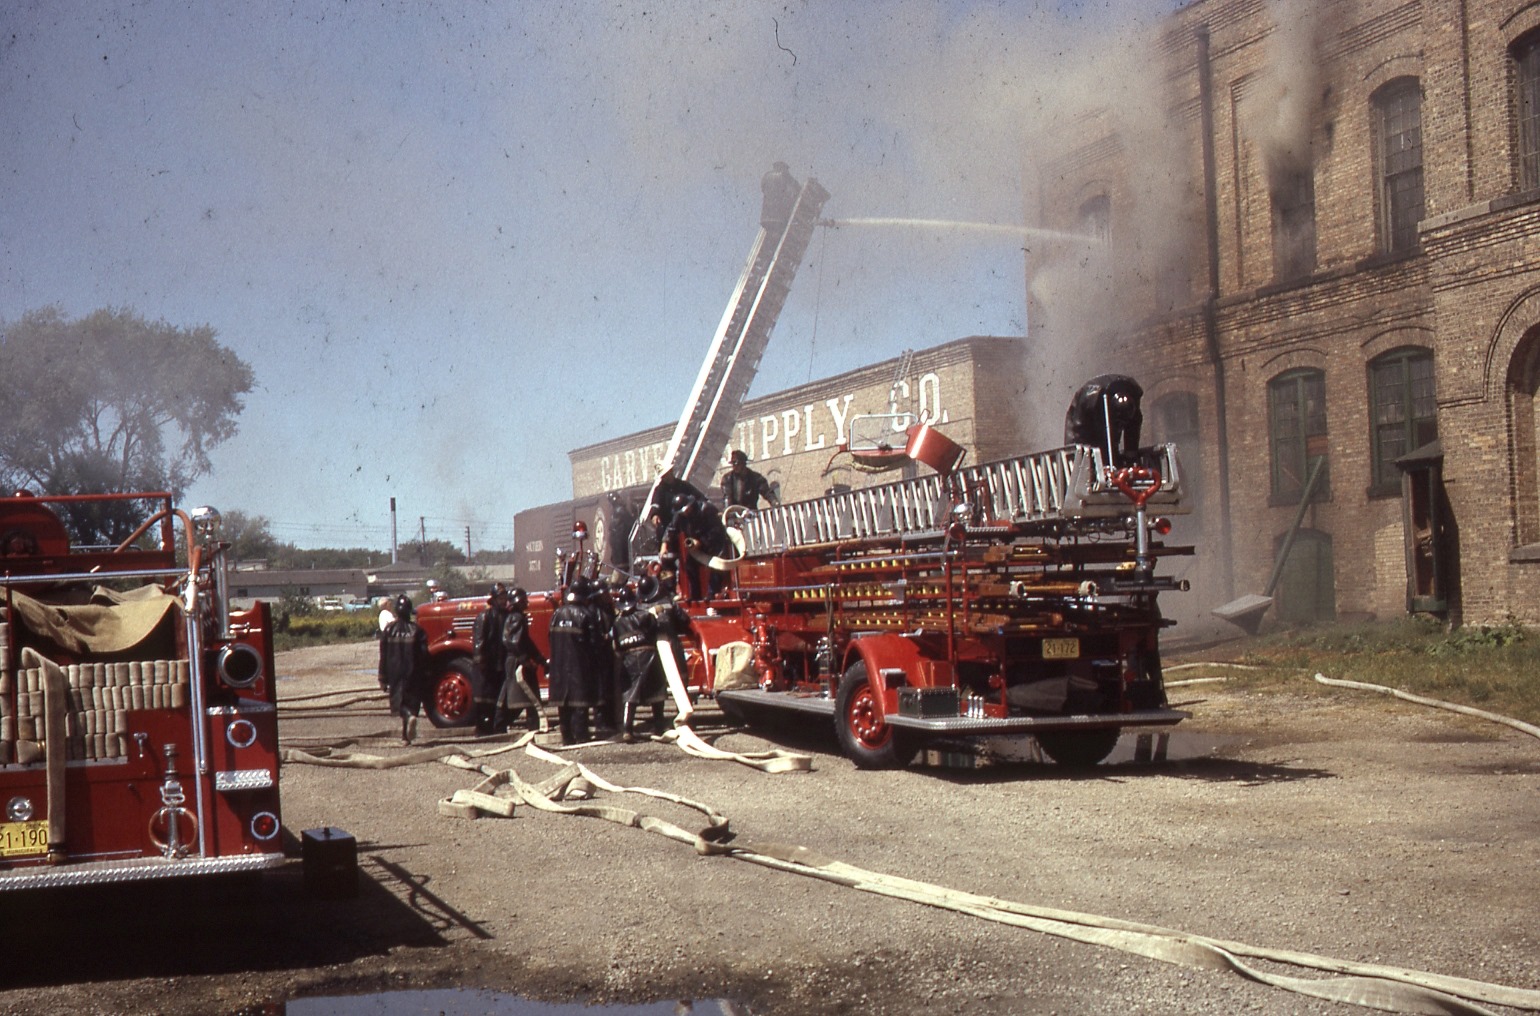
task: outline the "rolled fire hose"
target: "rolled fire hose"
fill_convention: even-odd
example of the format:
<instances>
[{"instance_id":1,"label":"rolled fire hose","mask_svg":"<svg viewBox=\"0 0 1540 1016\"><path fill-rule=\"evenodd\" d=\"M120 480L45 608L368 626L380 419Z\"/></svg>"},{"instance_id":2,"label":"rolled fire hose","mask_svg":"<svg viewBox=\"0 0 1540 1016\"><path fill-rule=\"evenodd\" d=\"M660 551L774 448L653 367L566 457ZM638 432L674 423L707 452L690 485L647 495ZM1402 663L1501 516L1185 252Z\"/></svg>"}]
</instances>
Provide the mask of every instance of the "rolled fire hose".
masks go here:
<instances>
[{"instance_id":1,"label":"rolled fire hose","mask_svg":"<svg viewBox=\"0 0 1540 1016\"><path fill-rule=\"evenodd\" d=\"M43 656L31 647L23 647L20 662L24 669L40 668L43 676L44 694L44 725L46 784L48 815L48 857L51 864L63 859L66 845L66 766L68 751L66 716L69 706L68 676L59 665Z\"/></svg>"}]
</instances>

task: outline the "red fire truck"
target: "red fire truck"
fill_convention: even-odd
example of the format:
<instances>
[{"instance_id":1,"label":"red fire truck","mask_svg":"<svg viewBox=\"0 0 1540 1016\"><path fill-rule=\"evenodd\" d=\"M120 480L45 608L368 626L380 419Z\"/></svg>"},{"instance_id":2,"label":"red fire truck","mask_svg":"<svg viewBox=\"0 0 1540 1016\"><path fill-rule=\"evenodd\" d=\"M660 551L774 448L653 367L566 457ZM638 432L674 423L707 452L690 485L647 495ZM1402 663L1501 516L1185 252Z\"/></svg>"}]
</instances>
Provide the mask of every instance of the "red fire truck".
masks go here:
<instances>
[{"instance_id":1,"label":"red fire truck","mask_svg":"<svg viewBox=\"0 0 1540 1016\"><path fill-rule=\"evenodd\" d=\"M691 619L683 681L695 694L711 694L729 718L750 721L774 712L832 725L846 754L862 767L902 766L927 742L996 735L1033 735L1046 753L1064 764L1093 764L1110 754L1123 728L1177 723L1187 715L1167 708L1159 655L1159 593L1186 587L1156 572L1160 558L1192 551L1160 543L1170 524L1158 514L1184 511L1175 447L1138 448L1138 384L1114 374L1094 379L1070 401L1075 430L1064 447L964 468L962 449L924 421L908 421L906 445L841 448L873 471L919 463L934 474L723 517L721 539L703 540L686 527L652 526L710 485L782 301L829 194L809 179L785 224L761 231L648 494L623 562L611 533L604 556L584 546L584 526L574 524L577 543L550 578L554 584L624 566L631 574L677 569L681 603ZM441 673L431 711L436 723L462 723L470 713L471 635L480 600L426 606L419 614ZM541 645L556 593L532 598L532 626Z\"/></svg>"},{"instance_id":2,"label":"red fire truck","mask_svg":"<svg viewBox=\"0 0 1540 1016\"><path fill-rule=\"evenodd\" d=\"M41 497L23 493L0 499L0 803L0 891L256 871L284 863L278 789L278 746L272 630L267 604L232 612L228 606L218 513L208 508L180 511L166 492ZM99 546L76 545L69 522L104 514L141 521L121 542Z\"/></svg>"}]
</instances>

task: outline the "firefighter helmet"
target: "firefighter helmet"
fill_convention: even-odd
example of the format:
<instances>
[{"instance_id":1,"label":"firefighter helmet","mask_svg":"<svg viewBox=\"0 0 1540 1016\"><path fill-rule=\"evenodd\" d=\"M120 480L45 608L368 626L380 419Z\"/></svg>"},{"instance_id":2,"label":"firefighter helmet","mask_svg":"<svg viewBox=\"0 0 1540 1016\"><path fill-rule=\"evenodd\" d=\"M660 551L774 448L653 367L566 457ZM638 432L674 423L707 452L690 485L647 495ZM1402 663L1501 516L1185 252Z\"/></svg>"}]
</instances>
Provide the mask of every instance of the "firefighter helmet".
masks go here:
<instances>
[{"instance_id":1,"label":"firefighter helmet","mask_svg":"<svg viewBox=\"0 0 1540 1016\"><path fill-rule=\"evenodd\" d=\"M579 576L572 581L568 587L566 598L568 602L581 603L588 603L593 593L593 583L585 577Z\"/></svg>"},{"instance_id":2,"label":"firefighter helmet","mask_svg":"<svg viewBox=\"0 0 1540 1016\"><path fill-rule=\"evenodd\" d=\"M398 620L409 620L413 617L414 611L414 606L412 601L408 595L404 594L400 594L396 598L393 605L393 612Z\"/></svg>"},{"instance_id":3,"label":"firefighter helmet","mask_svg":"<svg viewBox=\"0 0 1540 1016\"><path fill-rule=\"evenodd\" d=\"M636 587L636 598L642 602L651 602L657 598L659 591L659 584L657 579L651 575L645 575L638 580Z\"/></svg>"},{"instance_id":4,"label":"firefighter helmet","mask_svg":"<svg viewBox=\"0 0 1540 1016\"><path fill-rule=\"evenodd\" d=\"M507 596L509 591L507 586L502 582L496 582L490 587L488 598L489 602L495 603L504 600Z\"/></svg>"},{"instance_id":5,"label":"firefighter helmet","mask_svg":"<svg viewBox=\"0 0 1540 1016\"><path fill-rule=\"evenodd\" d=\"M508 601L511 609L521 611L527 607L528 601L528 594L522 587L515 587L508 591Z\"/></svg>"},{"instance_id":6,"label":"firefighter helmet","mask_svg":"<svg viewBox=\"0 0 1540 1016\"><path fill-rule=\"evenodd\" d=\"M621 586L612 596L617 609L622 612L630 612L638 606L638 597L637 592L626 586Z\"/></svg>"}]
</instances>

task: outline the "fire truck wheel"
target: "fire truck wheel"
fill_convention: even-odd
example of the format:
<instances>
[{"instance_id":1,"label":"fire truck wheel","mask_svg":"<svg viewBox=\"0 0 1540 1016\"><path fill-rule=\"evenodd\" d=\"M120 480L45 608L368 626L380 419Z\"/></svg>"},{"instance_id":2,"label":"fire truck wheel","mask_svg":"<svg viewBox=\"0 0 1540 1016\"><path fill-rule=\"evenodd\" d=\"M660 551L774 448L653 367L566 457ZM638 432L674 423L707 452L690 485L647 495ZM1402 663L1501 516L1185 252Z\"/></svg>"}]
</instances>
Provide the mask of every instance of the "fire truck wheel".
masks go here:
<instances>
[{"instance_id":1,"label":"fire truck wheel","mask_svg":"<svg viewBox=\"0 0 1540 1016\"><path fill-rule=\"evenodd\" d=\"M835 719L837 737L844 753L861 769L902 768L911 760L915 752L915 746L903 733L884 722L878 710L878 703L863 661L856 661L842 676L837 693Z\"/></svg>"},{"instance_id":2,"label":"fire truck wheel","mask_svg":"<svg viewBox=\"0 0 1540 1016\"><path fill-rule=\"evenodd\" d=\"M440 728L466 726L472 722L474 717L472 689L472 669L474 665L469 659L459 658L449 662L434 680L430 694L425 704L428 717L434 726Z\"/></svg>"},{"instance_id":3,"label":"fire truck wheel","mask_svg":"<svg viewBox=\"0 0 1540 1016\"><path fill-rule=\"evenodd\" d=\"M1115 748L1121 731L1117 728L1067 732L1046 732L1036 735L1039 744L1045 753L1059 765L1072 768L1089 768L1103 761Z\"/></svg>"}]
</instances>

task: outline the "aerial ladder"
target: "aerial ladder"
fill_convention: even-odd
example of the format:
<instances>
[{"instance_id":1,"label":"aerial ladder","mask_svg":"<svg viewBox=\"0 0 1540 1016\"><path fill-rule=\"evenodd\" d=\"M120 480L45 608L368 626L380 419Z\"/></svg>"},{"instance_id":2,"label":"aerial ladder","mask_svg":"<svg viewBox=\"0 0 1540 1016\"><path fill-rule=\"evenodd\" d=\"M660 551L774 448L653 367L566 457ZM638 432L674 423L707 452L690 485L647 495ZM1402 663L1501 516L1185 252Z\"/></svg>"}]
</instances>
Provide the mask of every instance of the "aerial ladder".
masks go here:
<instances>
[{"instance_id":1,"label":"aerial ladder","mask_svg":"<svg viewBox=\"0 0 1540 1016\"><path fill-rule=\"evenodd\" d=\"M801 187L785 226L777 230L761 228L658 469L658 473L630 536L634 555L638 551L659 498L660 484L669 477L704 491L709 487L775 324L830 194L811 177Z\"/></svg>"}]
</instances>

